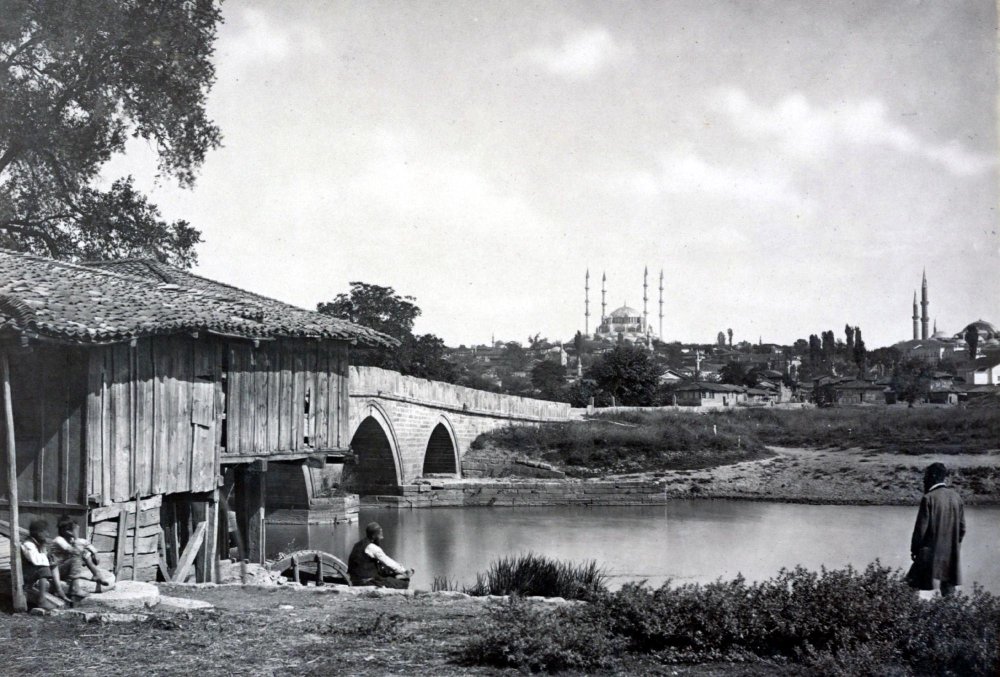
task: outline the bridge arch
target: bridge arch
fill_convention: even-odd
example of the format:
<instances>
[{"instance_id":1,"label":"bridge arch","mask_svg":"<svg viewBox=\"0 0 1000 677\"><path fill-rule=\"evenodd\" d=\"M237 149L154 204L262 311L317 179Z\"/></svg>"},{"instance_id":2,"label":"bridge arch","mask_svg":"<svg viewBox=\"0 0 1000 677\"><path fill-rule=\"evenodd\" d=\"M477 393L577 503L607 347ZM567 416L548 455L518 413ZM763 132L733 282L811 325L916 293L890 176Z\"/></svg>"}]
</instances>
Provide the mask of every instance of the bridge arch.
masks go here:
<instances>
[{"instance_id":1,"label":"bridge arch","mask_svg":"<svg viewBox=\"0 0 1000 677\"><path fill-rule=\"evenodd\" d=\"M457 436L449 419L442 414L433 427L426 444L422 471L422 475L433 474L449 474L460 475L460 462L458 449Z\"/></svg>"},{"instance_id":2,"label":"bridge arch","mask_svg":"<svg viewBox=\"0 0 1000 677\"><path fill-rule=\"evenodd\" d=\"M361 494L371 494L395 491L401 483L402 467L398 439L388 414L378 402L370 400L363 404L359 423L353 432L350 446L356 457L355 463L344 466L343 485L346 490Z\"/></svg>"}]
</instances>

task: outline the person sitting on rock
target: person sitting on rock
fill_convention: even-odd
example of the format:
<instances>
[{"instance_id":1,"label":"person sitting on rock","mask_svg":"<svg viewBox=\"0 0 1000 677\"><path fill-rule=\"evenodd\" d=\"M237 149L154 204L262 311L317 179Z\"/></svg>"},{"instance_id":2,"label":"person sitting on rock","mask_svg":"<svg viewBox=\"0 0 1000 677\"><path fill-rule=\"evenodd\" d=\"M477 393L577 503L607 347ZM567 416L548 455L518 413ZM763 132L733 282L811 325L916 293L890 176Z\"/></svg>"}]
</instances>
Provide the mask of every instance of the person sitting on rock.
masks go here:
<instances>
[{"instance_id":1,"label":"person sitting on rock","mask_svg":"<svg viewBox=\"0 0 1000 677\"><path fill-rule=\"evenodd\" d=\"M414 570L408 569L388 556L379 545L384 539L383 530L377 522L371 522L365 527L366 537L355 544L348 559L348 575L353 586L371 586L401 589L407 589Z\"/></svg>"},{"instance_id":2,"label":"person sitting on rock","mask_svg":"<svg viewBox=\"0 0 1000 677\"><path fill-rule=\"evenodd\" d=\"M113 575L98 568L99 558L95 549L87 540L77 536L77 522L67 515L62 515L57 524L58 536L53 540L50 550L51 557L59 580L68 582L70 598L81 599L89 595L82 585L83 581L90 579L94 580L95 592L101 593L104 588L113 587Z\"/></svg>"},{"instance_id":3,"label":"person sitting on rock","mask_svg":"<svg viewBox=\"0 0 1000 677\"><path fill-rule=\"evenodd\" d=\"M66 602L71 602L63 591L58 578L58 573L54 575L46 549L48 538L48 522L43 519L36 519L29 524L29 537L21 545L21 555L24 566L23 579L28 601L33 606L51 610L57 606L47 595L53 595Z\"/></svg>"}]
</instances>

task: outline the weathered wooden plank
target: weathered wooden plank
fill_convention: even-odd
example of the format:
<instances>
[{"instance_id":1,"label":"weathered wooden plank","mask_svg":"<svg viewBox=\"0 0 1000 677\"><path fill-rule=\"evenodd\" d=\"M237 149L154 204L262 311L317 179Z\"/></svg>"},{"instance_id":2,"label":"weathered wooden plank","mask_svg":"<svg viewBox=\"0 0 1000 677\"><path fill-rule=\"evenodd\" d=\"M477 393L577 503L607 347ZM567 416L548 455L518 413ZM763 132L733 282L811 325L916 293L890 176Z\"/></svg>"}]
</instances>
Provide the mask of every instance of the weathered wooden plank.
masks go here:
<instances>
[{"instance_id":1,"label":"weathered wooden plank","mask_svg":"<svg viewBox=\"0 0 1000 677\"><path fill-rule=\"evenodd\" d=\"M136 349L136 402L137 406L136 423L137 492L141 495L154 494L153 485L154 465L156 458L155 450L156 442L156 413L154 399L155 384L152 345L152 341L148 339L140 339Z\"/></svg>"},{"instance_id":2,"label":"weathered wooden plank","mask_svg":"<svg viewBox=\"0 0 1000 677\"><path fill-rule=\"evenodd\" d=\"M305 358L300 350L295 350L293 356L293 386L291 410L292 444L291 450L301 450L304 445L303 439L305 434L304 418L304 408L306 387Z\"/></svg>"},{"instance_id":3,"label":"weathered wooden plank","mask_svg":"<svg viewBox=\"0 0 1000 677\"><path fill-rule=\"evenodd\" d=\"M96 349L89 352L87 374L86 418L87 494L104 504L107 500L107 492L103 480L103 438L102 434L103 414L103 372L104 364L102 349Z\"/></svg>"},{"instance_id":4,"label":"weathered wooden plank","mask_svg":"<svg viewBox=\"0 0 1000 677\"><path fill-rule=\"evenodd\" d=\"M338 409L338 416L340 443L339 448L347 448L350 442L349 399L349 348L345 342L341 350L338 367L340 390L340 405Z\"/></svg>"},{"instance_id":5,"label":"weathered wooden plank","mask_svg":"<svg viewBox=\"0 0 1000 677\"><path fill-rule=\"evenodd\" d=\"M314 404L311 408L314 428L313 433L314 437L313 446L318 449L328 447L328 422L330 383L330 356L326 345L317 344L317 358L315 382L316 386Z\"/></svg>"},{"instance_id":6,"label":"weathered wooden plank","mask_svg":"<svg viewBox=\"0 0 1000 677\"><path fill-rule=\"evenodd\" d=\"M339 350L337 344L329 346L328 361L329 372L328 377L328 402L326 414L327 418L327 441L328 447L339 448L340 444L339 424L340 404Z\"/></svg>"},{"instance_id":7,"label":"weathered wooden plank","mask_svg":"<svg viewBox=\"0 0 1000 677\"><path fill-rule=\"evenodd\" d=\"M90 511L89 522L96 523L115 518L122 509L128 514L134 514L136 511L136 505L135 501L130 501L125 503L97 508ZM162 505L163 495L156 495L140 500L138 506L140 513L145 513L150 512L155 515L156 513L154 509L158 509Z\"/></svg>"},{"instance_id":8,"label":"weathered wooden plank","mask_svg":"<svg viewBox=\"0 0 1000 677\"><path fill-rule=\"evenodd\" d=\"M188 541L181 556L173 578L174 582L184 583L190 573L196 556L200 549L205 536L207 525L207 521L202 521L197 525L192 536Z\"/></svg>"},{"instance_id":9,"label":"weathered wooden plank","mask_svg":"<svg viewBox=\"0 0 1000 677\"><path fill-rule=\"evenodd\" d=\"M308 446L315 446L315 426L317 383L317 345L309 345L304 353L305 363L305 389L304 410L308 410L305 415L304 426L304 436L308 441Z\"/></svg>"},{"instance_id":10,"label":"weathered wooden plank","mask_svg":"<svg viewBox=\"0 0 1000 677\"><path fill-rule=\"evenodd\" d=\"M265 346L254 351L254 388L253 392L254 404L254 440L253 449L256 454L265 454L269 453L267 442L267 428L268 424L267 397L268 384L271 367L270 356Z\"/></svg>"},{"instance_id":11,"label":"weathered wooden plank","mask_svg":"<svg viewBox=\"0 0 1000 677\"><path fill-rule=\"evenodd\" d=\"M239 447L240 453L249 454L254 452L253 435L255 427L255 411L253 397L255 384L253 354L248 346L242 344L238 349L240 364L240 388L238 393L240 413Z\"/></svg>"},{"instance_id":12,"label":"weathered wooden plank","mask_svg":"<svg viewBox=\"0 0 1000 677\"><path fill-rule=\"evenodd\" d=\"M278 416L279 438L279 450L288 451L295 449L294 438L294 429L292 423L293 399L293 385L294 357L288 351L288 342L282 342L279 346L281 356L279 388L279 409Z\"/></svg>"},{"instance_id":13,"label":"weathered wooden plank","mask_svg":"<svg viewBox=\"0 0 1000 677\"><path fill-rule=\"evenodd\" d=\"M115 537L117 535L118 525L117 520L108 520L91 525L92 533L92 537L103 536ZM144 537L154 535L162 528L158 516L156 520L146 519L145 513L142 513L138 533L140 537ZM132 514L127 517L127 528L131 533L135 527L135 516Z\"/></svg>"},{"instance_id":14,"label":"weathered wooden plank","mask_svg":"<svg viewBox=\"0 0 1000 677\"><path fill-rule=\"evenodd\" d=\"M184 337L173 337L176 364L177 380L177 401L178 407L175 422L178 435L177 445L173 451L175 458L174 467L175 479L174 492L190 491L194 441L193 428L191 422L192 394L194 371L192 341Z\"/></svg>"},{"instance_id":15,"label":"weathered wooden plank","mask_svg":"<svg viewBox=\"0 0 1000 677\"><path fill-rule=\"evenodd\" d=\"M112 499L116 501L128 500L133 494L131 484L132 446L131 432L132 413L130 406L130 364L131 360L130 347L126 344L119 344L111 347L112 368L109 389L111 404L112 442Z\"/></svg>"},{"instance_id":16,"label":"weathered wooden plank","mask_svg":"<svg viewBox=\"0 0 1000 677\"><path fill-rule=\"evenodd\" d=\"M136 537L134 528L127 530L125 550L124 555L129 556L136 552L140 554L156 551L159 538L159 528L157 527L156 532L150 535ZM95 533L91 543L98 552L109 552L116 551L117 545L117 541L116 536Z\"/></svg>"},{"instance_id":17,"label":"weathered wooden plank","mask_svg":"<svg viewBox=\"0 0 1000 677\"><path fill-rule=\"evenodd\" d=\"M215 490L212 499L208 505L208 515L204 551L204 557L205 565L203 578L204 582L218 582L218 541L220 505L217 499L218 491Z\"/></svg>"},{"instance_id":18,"label":"weathered wooden plank","mask_svg":"<svg viewBox=\"0 0 1000 677\"><path fill-rule=\"evenodd\" d=\"M225 347L220 341L214 341L213 346L215 355L214 368L214 381L213 385L214 395L214 443L216 447L216 455L215 464L217 473L220 457L223 452L224 440L223 436L226 417L226 402L225 383L223 367L223 358Z\"/></svg>"},{"instance_id":19,"label":"weathered wooden plank","mask_svg":"<svg viewBox=\"0 0 1000 677\"><path fill-rule=\"evenodd\" d=\"M67 379L62 390L60 408L63 413L59 435L59 467L58 500L65 504L70 503L69 489L70 485L70 445L71 423L74 412L71 401L71 388L76 382L72 379ZM73 373L70 365L66 364L66 374ZM77 502L75 495L73 502Z\"/></svg>"},{"instance_id":20,"label":"weathered wooden plank","mask_svg":"<svg viewBox=\"0 0 1000 677\"><path fill-rule=\"evenodd\" d=\"M21 501L45 501L45 480L47 460L46 455L51 457L50 446L51 437L46 427L46 410L50 395L50 389L47 376L49 370L45 353L39 353L34 356L36 385L38 396L35 402L35 410L34 414L37 418L37 428L39 432L39 442L33 463L33 483L30 492L26 491L19 496Z\"/></svg>"},{"instance_id":21,"label":"weathered wooden plank","mask_svg":"<svg viewBox=\"0 0 1000 677\"><path fill-rule=\"evenodd\" d=\"M157 534L157 544L158 566L162 577L164 581L171 581L171 573L168 564L166 554L166 542L164 532L160 527Z\"/></svg>"},{"instance_id":22,"label":"weathered wooden plank","mask_svg":"<svg viewBox=\"0 0 1000 677\"><path fill-rule=\"evenodd\" d=\"M116 545L114 565L114 571L116 578L120 578L120 571L123 565L124 554L127 543L127 513L123 507L119 520L118 529L116 537Z\"/></svg>"},{"instance_id":23,"label":"weathered wooden plank","mask_svg":"<svg viewBox=\"0 0 1000 677\"><path fill-rule=\"evenodd\" d=\"M266 419L267 423L266 444L266 453L276 453L280 448L279 434L280 426L279 400L280 394L281 354L278 346L274 344L268 344L266 348L268 355L268 366L269 370L266 403Z\"/></svg>"},{"instance_id":24,"label":"weathered wooden plank","mask_svg":"<svg viewBox=\"0 0 1000 677\"><path fill-rule=\"evenodd\" d=\"M247 523L247 557L251 562L260 563L265 562L265 530L264 526L265 506L265 473L251 470L245 473L245 492Z\"/></svg>"}]
</instances>

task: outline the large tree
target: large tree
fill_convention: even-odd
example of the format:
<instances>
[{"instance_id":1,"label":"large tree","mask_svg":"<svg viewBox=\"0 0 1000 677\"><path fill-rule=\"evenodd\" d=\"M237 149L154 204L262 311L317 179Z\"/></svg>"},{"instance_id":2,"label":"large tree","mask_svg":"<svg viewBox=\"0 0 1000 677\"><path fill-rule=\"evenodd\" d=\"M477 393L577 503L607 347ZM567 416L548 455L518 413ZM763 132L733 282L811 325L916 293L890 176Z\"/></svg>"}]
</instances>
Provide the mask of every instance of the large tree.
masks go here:
<instances>
[{"instance_id":1,"label":"large tree","mask_svg":"<svg viewBox=\"0 0 1000 677\"><path fill-rule=\"evenodd\" d=\"M562 401L565 396L565 369L558 361L543 359L536 363L529 372L532 385L539 391L539 395L544 399Z\"/></svg>"},{"instance_id":2,"label":"large tree","mask_svg":"<svg viewBox=\"0 0 1000 677\"><path fill-rule=\"evenodd\" d=\"M971 324L967 328L964 335L964 339L968 347L969 353L969 359L972 360L976 359L979 340L979 334L975 325Z\"/></svg>"},{"instance_id":3,"label":"large tree","mask_svg":"<svg viewBox=\"0 0 1000 677\"><path fill-rule=\"evenodd\" d=\"M621 344L598 358L588 372L588 378L594 381L600 390L615 398L616 404L630 406L648 406L653 405L663 368L654 361L650 352L643 347L627 344Z\"/></svg>"},{"instance_id":4,"label":"large tree","mask_svg":"<svg viewBox=\"0 0 1000 677\"><path fill-rule=\"evenodd\" d=\"M400 341L399 348L353 348L349 357L351 364L362 366L374 366L398 371L404 374L442 381L454 382L458 377L458 371L445 357L446 350L443 340L432 334L413 335L414 320L421 314L413 296L401 296L393 288L355 281L350 283L350 292L338 294L333 301L317 304L319 312L363 325L389 335Z\"/></svg>"},{"instance_id":5,"label":"large tree","mask_svg":"<svg viewBox=\"0 0 1000 677\"><path fill-rule=\"evenodd\" d=\"M0 246L67 259L110 258L133 255L151 256L183 266L193 264L200 232L185 221L166 222L158 209L134 188L132 177L118 178L105 188L99 183L101 167L113 156L124 151L129 136L143 139L157 151L160 174L190 188L208 151L220 145L221 133L208 117L204 105L216 75L211 59L221 12L214 0L0 0Z\"/></svg>"}]
</instances>

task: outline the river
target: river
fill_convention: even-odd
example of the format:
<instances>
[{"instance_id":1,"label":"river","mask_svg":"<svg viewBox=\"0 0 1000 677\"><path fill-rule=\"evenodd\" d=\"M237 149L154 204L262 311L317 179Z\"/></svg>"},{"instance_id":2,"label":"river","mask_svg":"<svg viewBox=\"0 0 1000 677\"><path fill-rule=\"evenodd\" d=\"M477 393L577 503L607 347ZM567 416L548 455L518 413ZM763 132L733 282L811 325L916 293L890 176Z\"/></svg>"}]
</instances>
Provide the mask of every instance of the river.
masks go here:
<instances>
[{"instance_id":1,"label":"river","mask_svg":"<svg viewBox=\"0 0 1000 677\"><path fill-rule=\"evenodd\" d=\"M307 548L326 550L345 560L367 521L378 520L386 533L385 549L392 557L417 570L411 587L428 590L435 576L445 576L467 585L497 557L531 551L564 560L595 560L606 569L611 587L643 579L656 586L671 578L676 583L729 579L741 573L750 581L772 577L781 567L838 568L850 564L860 569L877 558L887 565L904 569L909 566L909 541L917 506L839 506L717 500L675 500L662 507L591 507L569 506L526 508L491 507L439 508L408 510L362 509L358 525L268 526L267 543L269 554ZM964 584L969 590L973 581L1000 595L1000 507L966 507L967 536L962 549Z\"/></svg>"}]
</instances>

